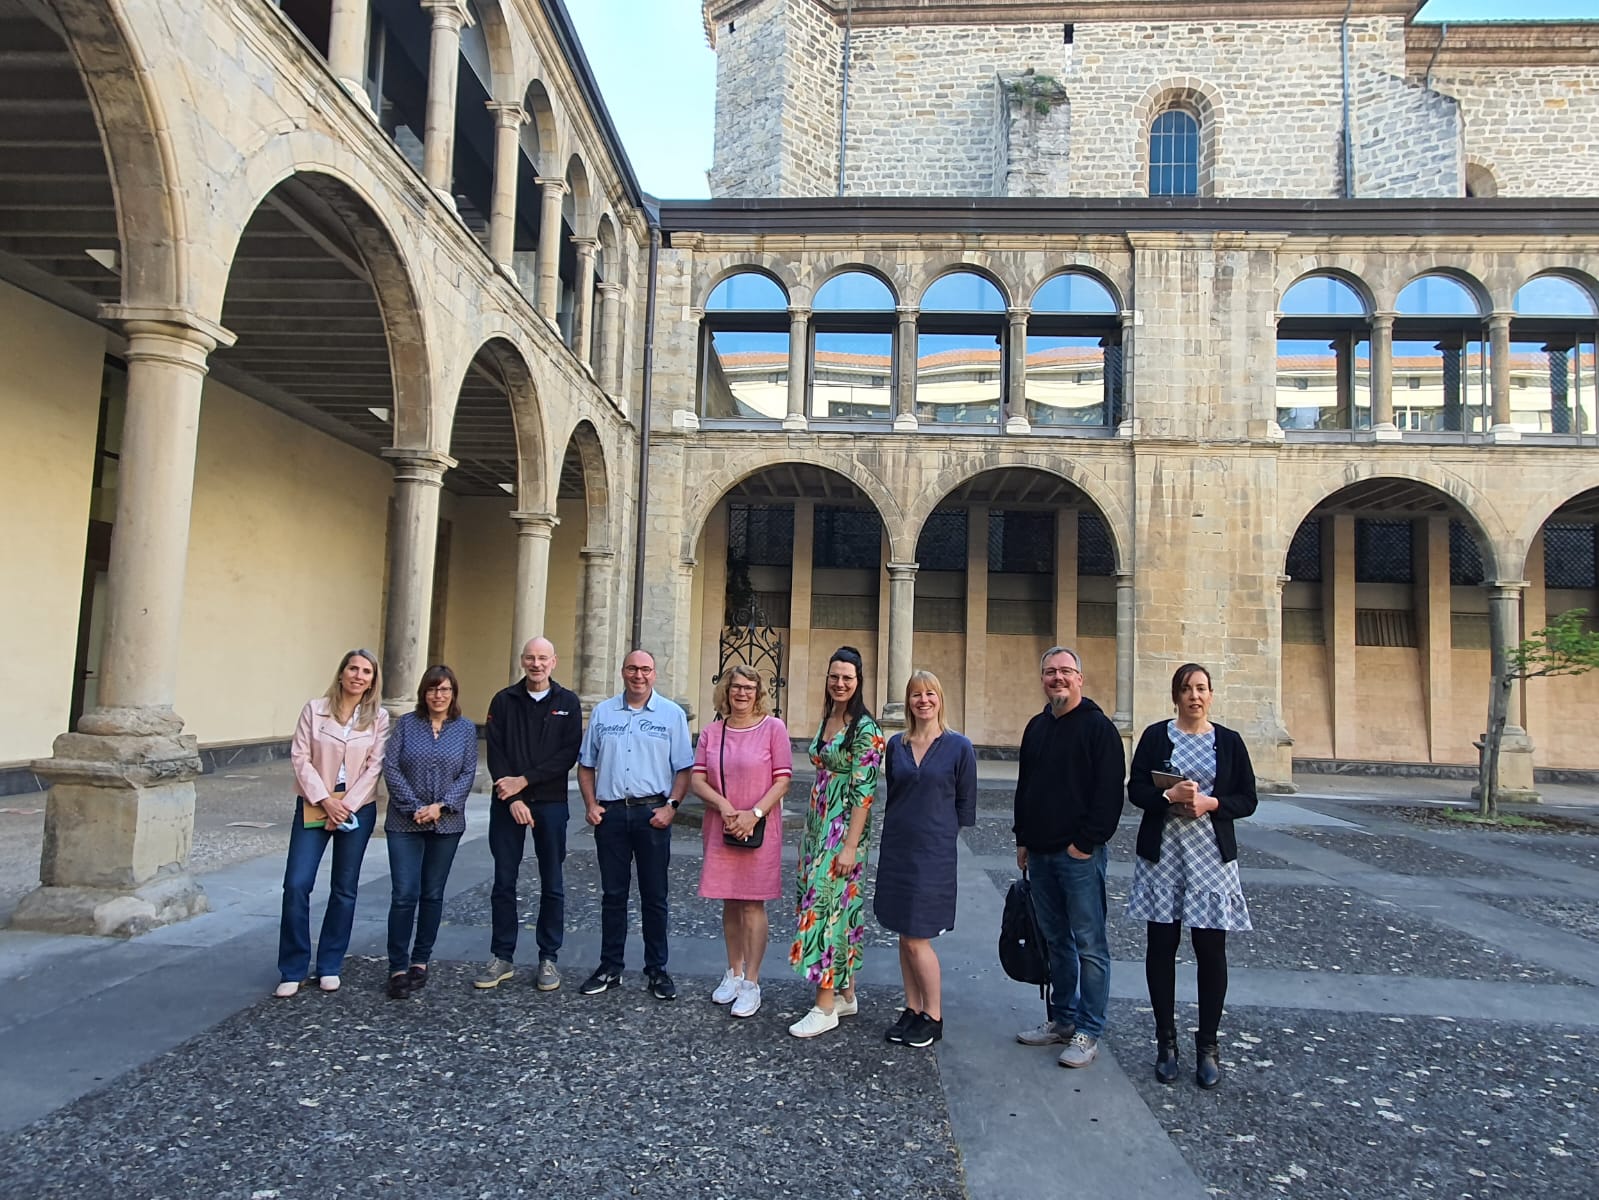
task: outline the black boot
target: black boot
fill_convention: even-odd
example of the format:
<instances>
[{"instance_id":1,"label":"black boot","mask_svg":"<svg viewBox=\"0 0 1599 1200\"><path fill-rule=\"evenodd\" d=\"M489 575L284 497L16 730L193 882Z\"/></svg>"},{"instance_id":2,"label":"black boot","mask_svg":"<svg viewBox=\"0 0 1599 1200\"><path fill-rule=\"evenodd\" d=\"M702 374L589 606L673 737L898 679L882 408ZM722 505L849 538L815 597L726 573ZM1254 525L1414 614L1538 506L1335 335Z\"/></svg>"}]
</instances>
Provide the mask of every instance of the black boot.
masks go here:
<instances>
[{"instance_id":1,"label":"black boot","mask_svg":"<svg viewBox=\"0 0 1599 1200\"><path fill-rule=\"evenodd\" d=\"M1221 1081L1221 1073L1219 1065L1219 1049L1217 1044L1213 1042L1208 1044L1200 1043L1196 1040L1196 1051L1197 1059L1195 1077L1197 1085L1202 1089L1209 1090L1218 1086Z\"/></svg>"},{"instance_id":2,"label":"black boot","mask_svg":"<svg viewBox=\"0 0 1599 1200\"><path fill-rule=\"evenodd\" d=\"M1157 1031L1158 1048L1155 1069L1156 1078L1159 1082L1169 1085L1175 1083L1179 1073L1179 1051L1177 1035L1174 1031Z\"/></svg>"}]
</instances>

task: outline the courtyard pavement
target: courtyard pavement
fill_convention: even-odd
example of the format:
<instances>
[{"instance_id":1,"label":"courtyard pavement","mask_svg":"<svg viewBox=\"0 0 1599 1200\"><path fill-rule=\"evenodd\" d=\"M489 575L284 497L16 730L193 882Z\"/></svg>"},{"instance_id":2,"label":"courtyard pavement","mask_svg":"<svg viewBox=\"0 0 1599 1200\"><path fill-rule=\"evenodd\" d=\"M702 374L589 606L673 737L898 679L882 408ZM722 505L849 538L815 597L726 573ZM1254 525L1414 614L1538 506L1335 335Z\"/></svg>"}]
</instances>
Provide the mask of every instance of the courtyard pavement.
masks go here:
<instances>
[{"instance_id":1,"label":"courtyard pavement","mask_svg":"<svg viewBox=\"0 0 1599 1200\"><path fill-rule=\"evenodd\" d=\"M1037 991L1003 978L994 949L1004 888L1015 875L1005 764L985 764L978 825L962 834L958 927L936 943L944 968L946 1037L933 1053L883 1043L900 998L892 936L870 925L859 1015L809 1043L783 1031L808 1005L808 991L787 967L788 901L774 903L762 1011L738 1022L706 998L722 967L718 905L695 895L701 834L684 820L674 836L671 964L682 998L664 1005L643 991L635 917L624 989L584 998L575 989L598 959L598 878L588 826L571 824L563 990L541 995L531 986L532 928L524 932L519 976L489 993L468 985L488 949L486 798L476 797L453 875L431 983L415 999L391 1003L381 993L388 871L382 839L371 843L344 989L270 1000L289 784L287 766L270 763L201 779L195 856L214 911L131 942L0 931L0 1196L296 1198L325 1196L756 1197L1172 1197L1592 1197L1599 1161L1599 804L1583 788L1550 789L1562 830L1512 834L1453 828L1435 818L1468 784L1312 777L1238 826L1243 879L1257 931L1230 939L1231 987L1222 1039L1225 1082L1215 1093L1155 1082L1140 925L1122 916L1137 814L1126 813L1111 854L1113 1011L1099 1061L1074 1072L1012 1038L1043 1015ZM42 813L0 812L0 912L27 890L37 859ZM524 866L524 924L536 913L536 865ZM1184 947L1178 996L1193 996L1192 957ZM42 798L6 797L7 809L42 808ZM783 839L791 864L797 821Z\"/></svg>"}]
</instances>

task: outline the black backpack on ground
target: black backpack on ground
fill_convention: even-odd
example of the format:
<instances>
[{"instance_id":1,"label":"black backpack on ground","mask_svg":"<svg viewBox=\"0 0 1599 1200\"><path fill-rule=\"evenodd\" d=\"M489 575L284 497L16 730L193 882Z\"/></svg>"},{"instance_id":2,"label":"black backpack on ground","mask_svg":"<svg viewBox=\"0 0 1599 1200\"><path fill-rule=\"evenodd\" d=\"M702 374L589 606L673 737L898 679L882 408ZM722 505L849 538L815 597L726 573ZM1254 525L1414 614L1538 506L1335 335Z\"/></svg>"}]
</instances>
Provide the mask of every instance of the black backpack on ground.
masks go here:
<instances>
[{"instance_id":1,"label":"black backpack on ground","mask_svg":"<svg viewBox=\"0 0 1599 1200\"><path fill-rule=\"evenodd\" d=\"M1011 883L1005 899L998 949L1000 962L1007 975L1017 981L1047 988L1050 981L1048 950L1035 916L1030 884L1024 870L1022 878Z\"/></svg>"}]
</instances>

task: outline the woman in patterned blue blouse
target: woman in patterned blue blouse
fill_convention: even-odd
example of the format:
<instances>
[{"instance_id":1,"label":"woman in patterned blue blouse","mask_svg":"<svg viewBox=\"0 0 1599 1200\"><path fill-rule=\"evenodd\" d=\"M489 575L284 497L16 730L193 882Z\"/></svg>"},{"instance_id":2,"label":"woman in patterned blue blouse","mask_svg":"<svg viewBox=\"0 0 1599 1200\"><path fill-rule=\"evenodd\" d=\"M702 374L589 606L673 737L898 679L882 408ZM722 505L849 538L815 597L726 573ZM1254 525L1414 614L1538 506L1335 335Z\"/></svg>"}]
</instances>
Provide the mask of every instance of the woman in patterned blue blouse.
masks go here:
<instances>
[{"instance_id":1,"label":"woman in patterned blue blouse","mask_svg":"<svg viewBox=\"0 0 1599 1200\"><path fill-rule=\"evenodd\" d=\"M430 667L419 684L416 709L398 719L390 731L383 772L390 796L385 828L392 882L388 946L390 972L387 995L398 1000L423 987L441 918L445 885L465 824L464 809L478 766L477 730L473 722L460 714L458 680L449 666Z\"/></svg>"},{"instance_id":2,"label":"woman in patterned blue blouse","mask_svg":"<svg viewBox=\"0 0 1599 1200\"><path fill-rule=\"evenodd\" d=\"M1146 976L1157 1032L1156 1078L1169 1085L1177 1079L1179 1058L1175 1020L1175 960L1183 922L1189 925L1198 974L1199 1027L1196 1036L1196 1082L1205 1090L1219 1085L1219 1025L1227 987L1226 932L1252 929L1239 878L1234 820L1252 815L1257 806L1256 783L1247 749L1238 733L1208 720L1213 694L1209 670L1192 662L1178 668L1170 685L1177 717L1148 726L1134 754L1128 785L1129 799L1144 812L1137 838L1137 857L1126 912L1147 922Z\"/></svg>"}]
</instances>

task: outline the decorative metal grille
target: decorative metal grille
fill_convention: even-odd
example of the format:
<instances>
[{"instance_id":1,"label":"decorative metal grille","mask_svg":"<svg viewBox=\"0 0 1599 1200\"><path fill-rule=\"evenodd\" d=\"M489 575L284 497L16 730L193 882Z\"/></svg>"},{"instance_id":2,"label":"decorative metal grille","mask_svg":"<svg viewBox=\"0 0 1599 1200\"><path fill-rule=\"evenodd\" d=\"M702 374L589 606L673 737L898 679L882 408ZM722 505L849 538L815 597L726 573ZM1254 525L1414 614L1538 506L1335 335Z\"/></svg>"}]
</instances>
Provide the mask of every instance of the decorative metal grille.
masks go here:
<instances>
[{"instance_id":1,"label":"decorative metal grille","mask_svg":"<svg viewBox=\"0 0 1599 1200\"><path fill-rule=\"evenodd\" d=\"M1082 576L1110 576L1115 574L1115 553L1108 526L1097 512L1079 509L1077 516L1078 522L1078 574Z\"/></svg>"},{"instance_id":2,"label":"decorative metal grille","mask_svg":"<svg viewBox=\"0 0 1599 1200\"><path fill-rule=\"evenodd\" d=\"M1596 526L1592 524L1564 524L1548 523L1544 529L1545 587L1563 589L1592 589L1599 585L1596 576Z\"/></svg>"},{"instance_id":3,"label":"decorative metal grille","mask_svg":"<svg viewBox=\"0 0 1599 1200\"><path fill-rule=\"evenodd\" d=\"M997 510L990 511L988 534L989 572L994 573L1019 574L1052 574L1054 569L1054 513L1045 511Z\"/></svg>"},{"instance_id":4,"label":"decorative metal grille","mask_svg":"<svg viewBox=\"0 0 1599 1200\"><path fill-rule=\"evenodd\" d=\"M1384 583L1407 584L1414 582L1414 566L1412 546L1412 524L1408 521L1357 519L1355 577L1357 583ZM1414 641L1403 643L1357 642L1357 644L1379 645L1386 644L1415 645Z\"/></svg>"},{"instance_id":5,"label":"decorative metal grille","mask_svg":"<svg viewBox=\"0 0 1599 1200\"><path fill-rule=\"evenodd\" d=\"M783 716L783 700L786 683L783 673L784 649L782 640L770 626L753 620L746 624L723 626L719 642L718 670L712 681L713 685L720 682L725 672L734 665L741 664L755 668L762 675L771 696L773 713L779 717Z\"/></svg>"},{"instance_id":6,"label":"decorative metal grille","mask_svg":"<svg viewBox=\"0 0 1599 1200\"><path fill-rule=\"evenodd\" d=\"M1472 533L1462 521L1451 519L1449 529L1450 563L1450 583L1456 586L1477 586L1484 582L1485 574L1480 549Z\"/></svg>"},{"instance_id":7,"label":"decorative metal grille","mask_svg":"<svg viewBox=\"0 0 1599 1200\"><path fill-rule=\"evenodd\" d=\"M1367 609L1356 609L1356 645L1374 647L1416 647L1418 642L1414 613L1409 610Z\"/></svg>"},{"instance_id":8,"label":"decorative metal grille","mask_svg":"<svg viewBox=\"0 0 1599 1200\"><path fill-rule=\"evenodd\" d=\"M1078 601L1077 609L1079 638L1115 638L1117 633L1116 622L1116 604L1107 602Z\"/></svg>"},{"instance_id":9,"label":"decorative metal grille","mask_svg":"<svg viewBox=\"0 0 1599 1200\"><path fill-rule=\"evenodd\" d=\"M1323 578L1322 547L1322 524L1320 518L1312 516L1302 522L1292 537L1286 560L1285 572L1292 580L1302 582L1321 582Z\"/></svg>"},{"instance_id":10,"label":"decorative metal grille","mask_svg":"<svg viewBox=\"0 0 1599 1200\"><path fill-rule=\"evenodd\" d=\"M932 513L925 523L919 536L917 548L917 562L923 571L940 571L963 572L967 570L968 538L968 515L966 509L940 509Z\"/></svg>"},{"instance_id":11,"label":"decorative metal grille","mask_svg":"<svg viewBox=\"0 0 1599 1200\"><path fill-rule=\"evenodd\" d=\"M823 569L879 569L882 557L882 536L880 519L875 511L863 509L817 506L815 510L815 540L813 558L815 567Z\"/></svg>"},{"instance_id":12,"label":"decorative metal grille","mask_svg":"<svg viewBox=\"0 0 1599 1200\"><path fill-rule=\"evenodd\" d=\"M940 597L918 596L915 601L914 628L916 632L935 632L964 633L966 628L966 599L962 597Z\"/></svg>"},{"instance_id":13,"label":"decorative metal grille","mask_svg":"<svg viewBox=\"0 0 1599 1200\"><path fill-rule=\"evenodd\" d=\"M792 505L771 506L734 503L729 505L728 561L760 566L787 566L792 563L794 522Z\"/></svg>"}]
</instances>

